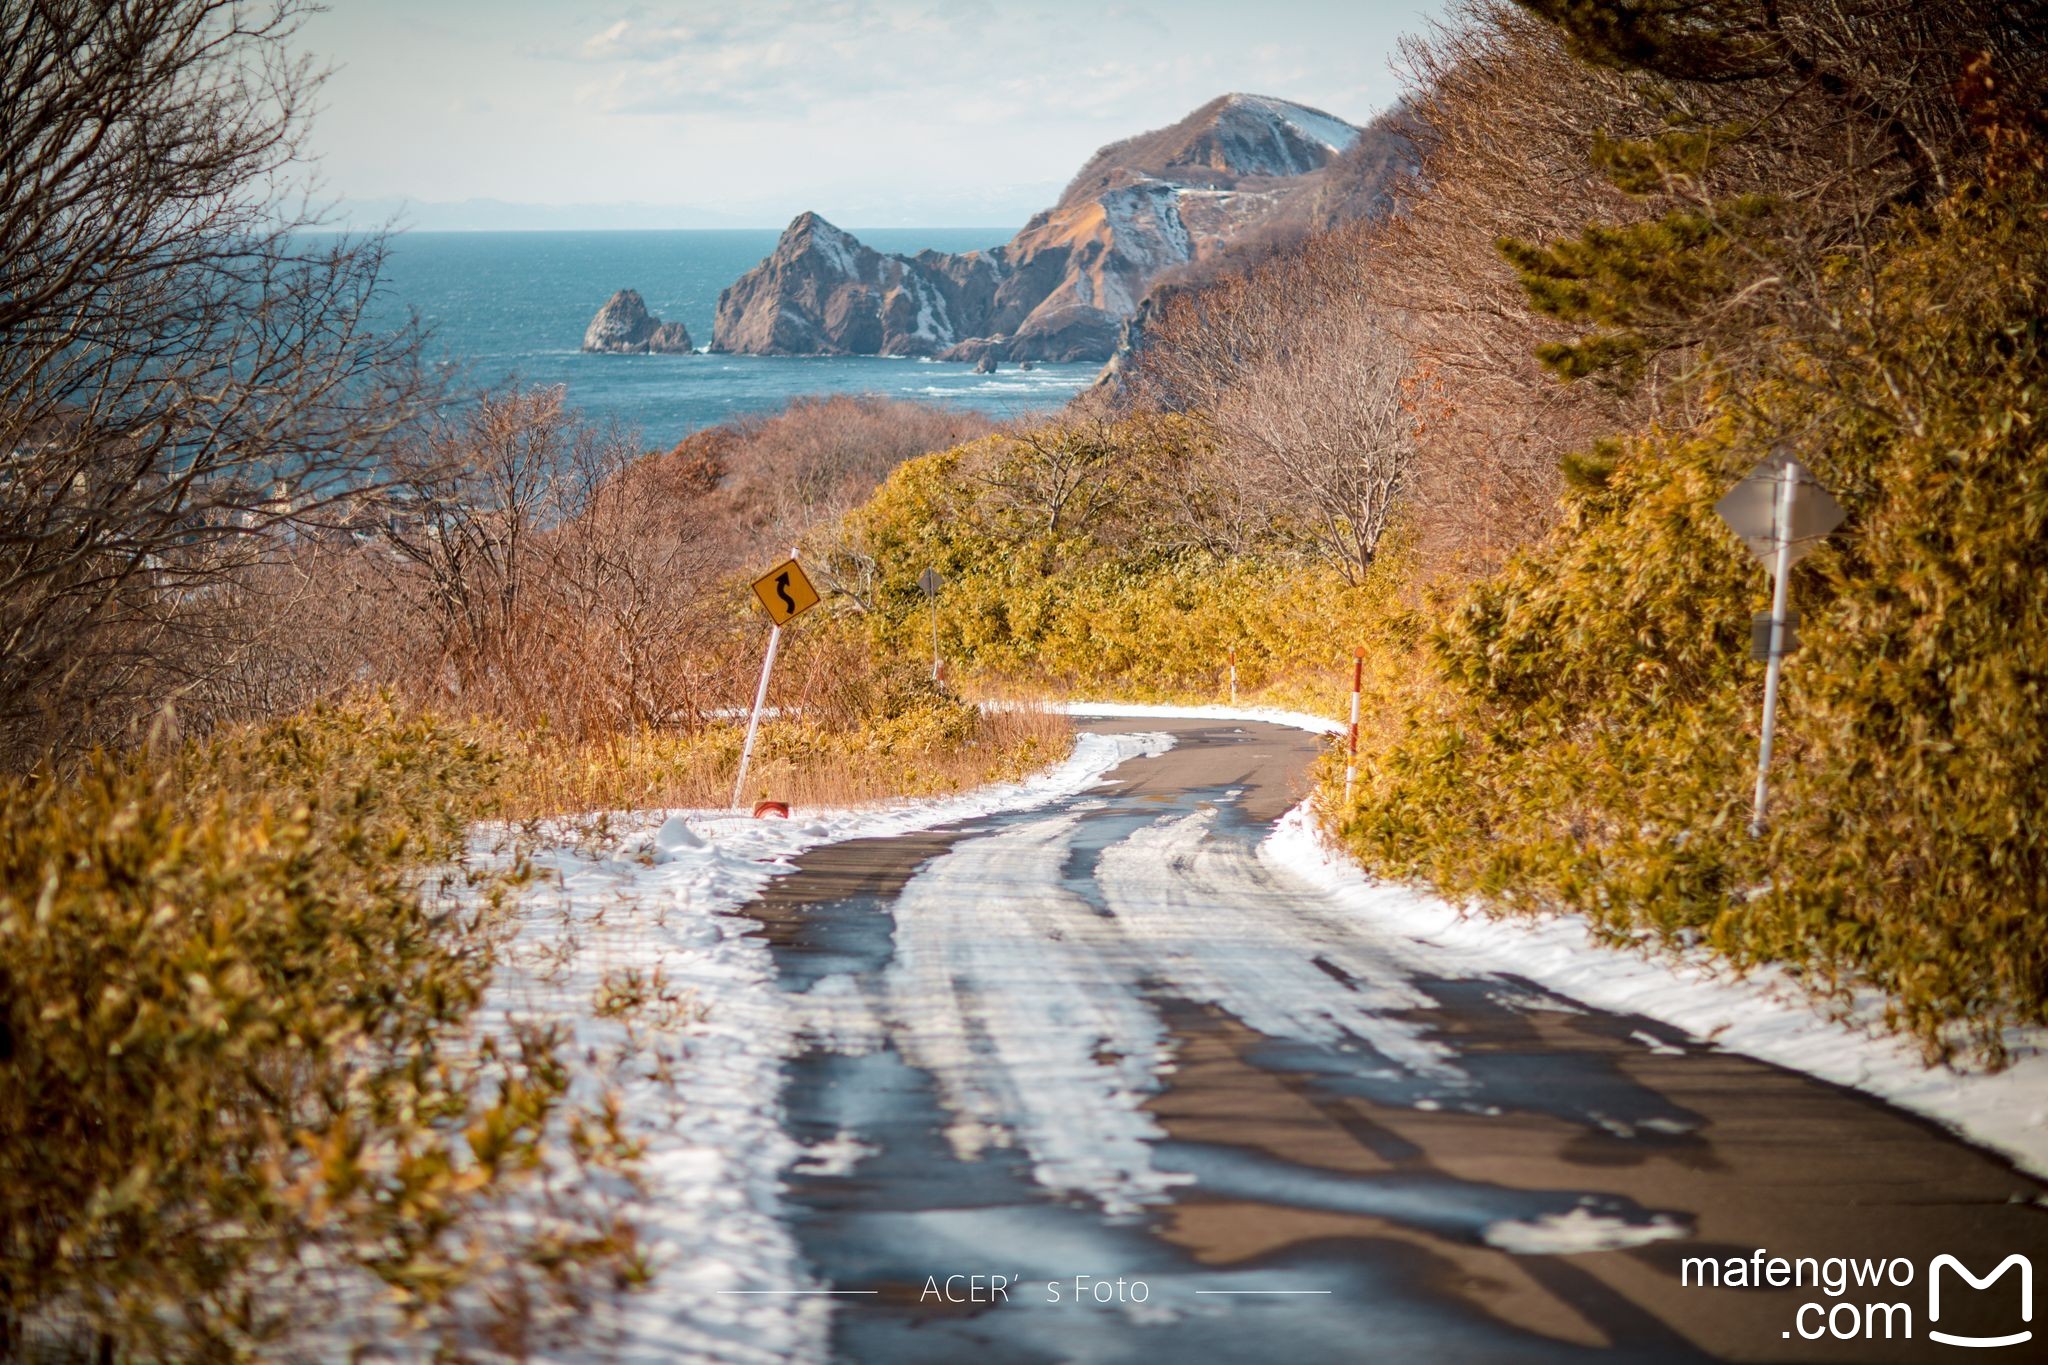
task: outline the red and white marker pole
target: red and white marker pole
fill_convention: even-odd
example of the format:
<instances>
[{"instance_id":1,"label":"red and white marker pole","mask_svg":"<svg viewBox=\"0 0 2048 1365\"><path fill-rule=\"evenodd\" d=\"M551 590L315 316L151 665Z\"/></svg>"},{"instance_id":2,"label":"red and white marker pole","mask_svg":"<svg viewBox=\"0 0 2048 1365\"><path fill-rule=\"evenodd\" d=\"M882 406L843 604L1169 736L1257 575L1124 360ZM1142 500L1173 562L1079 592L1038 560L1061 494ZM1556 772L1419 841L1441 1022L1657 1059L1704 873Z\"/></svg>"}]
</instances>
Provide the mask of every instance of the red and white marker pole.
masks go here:
<instances>
[{"instance_id":1,"label":"red and white marker pole","mask_svg":"<svg viewBox=\"0 0 2048 1365\"><path fill-rule=\"evenodd\" d=\"M1237 671L1235 660L1235 648L1229 650L1227 654L1228 664L1228 680L1230 704L1234 707L1237 703L1238 695Z\"/></svg>"},{"instance_id":2,"label":"red and white marker pole","mask_svg":"<svg viewBox=\"0 0 2048 1365\"><path fill-rule=\"evenodd\" d=\"M1349 753L1345 779L1344 803L1347 810L1351 807L1357 772L1356 759L1358 743L1364 651L1362 647L1354 647L1354 683L1351 699L1348 739Z\"/></svg>"}]
</instances>

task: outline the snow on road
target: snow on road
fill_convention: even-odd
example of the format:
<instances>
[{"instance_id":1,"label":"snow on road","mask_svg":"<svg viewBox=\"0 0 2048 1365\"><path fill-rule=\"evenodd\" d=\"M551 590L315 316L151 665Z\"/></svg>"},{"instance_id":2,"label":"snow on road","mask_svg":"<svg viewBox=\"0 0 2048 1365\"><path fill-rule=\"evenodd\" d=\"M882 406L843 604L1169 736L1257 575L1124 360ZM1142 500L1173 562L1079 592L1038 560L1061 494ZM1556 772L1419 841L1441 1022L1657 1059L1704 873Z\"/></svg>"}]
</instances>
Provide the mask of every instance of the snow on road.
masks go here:
<instances>
[{"instance_id":1,"label":"snow on road","mask_svg":"<svg viewBox=\"0 0 2048 1365\"><path fill-rule=\"evenodd\" d=\"M826 977L804 997L802 1032L819 1045L857 1055L892 1041L906 1062L933 1074L950 1118L947 1135L961 1159L976 1159L988 1146L1022 1148L1039 1183L1058 1194L1085 1196L1114 1216L1160 1201L1191 1177L1153 1165L1153 1145L1166 1135L1145 1107L1173 1068L1173 1045L1155 996L1215 1006L1270 1039L1331 1048L1362 1042L1389 1063L1441 1091L1456 1091L1467 1081L1446 1047L1427 1038L1424 1025L1391 1016L1432 1007L1401 967L1423 968L1418 954L1320 913L1316 890L1264 864L1252 840L1217 836L1215 809L1161 816L1106 843L1089 874L1077 840L1102 803L1070 803L1066 810L962 841L910 881L893 904L893 954L876 999L866 999L850 976ZM1073 888L1089 885L1101 908Z\"/></svg>"},{"instance_id":2,"label":"snow on road","mask_svg":"<svg viewBox=\"0 0 2048 1365\"><path fill-rule=\"evenodd\" d=\"M1624 1248L1684 1237L1689 1229L1675 1221L1653 1221L1645 1225L1603 1215L1586 1208L1576 1208L1564 1214L1550 1214L1526 1220L1497 1222L1489 1227L1483 1237L1488 1244L1516 1255L1539 1255L1575 1254Z\"/></svg>"},{"instance_id":3,"label":"snow on road","mask_svg":"<svg viewBox=\"0 0 2048 1365\"><path fill-rule=\"evenodd\" d=\"M1940 1119L2038 1171L2048 1171L2048 1064L2038 1037L2016 1038L2023 1060L2001 1076L1924 1070L1908 1045L1827 1020L1767 972L1733 981L1702 959L1654 960L1598 944L1573 917L1507 920L1472 914L1415 889L1375 882L1326 846L1305 805L1259 843L1221 827L1221 810L1188 802L1132 817L1083 794L1122 760L1170 748L1166 734L1088 735L1067 763L1033 780L952 798L777 822L710 812L635 817L641 827L603 852L553 847L535 860L554 884L534 894L491 1001L502 1014L556 1020L573 1031L576 1051L616 1055L632 1133L646 1144L645 1187L627 1210L651 1247L658 1287L628 1300L603 1327L605 1357L627 1361L808 1359L824 1355L830 1299L789 1293L808 1288L778 1183L784 1169L846 1173L867 1153L846 1137L801 1150L782 1126L782 1063L807 1046L862 1055L888 1044L935 1078L958 1154L1016 1146L1048 1189L1092 1199L1111 1217L1154 1204L1191 1175L1152 1158L1161 1130L1144 1106L1174 1066L1160 994L1219 1009L1278 1041L1366 1048L1429 1095L1455 1096L1465 1082L1455 1057L1410 1018L1428 1005L1411 978L1518 976L1596 1007L1648 1015L1730 1048L1861 1088ZM733 914L804 850L831 841L903 833L1060 802L1060 809L965 837L915 875L895 899L892 954L877 980L826 974L801 995L785 988L753 920ZM1484 1238L1508 1251L1561 1253L1674 1234L1588 1209L1489 1224ZM1275 721L1328 733L1332 722L1288 713L1095 706L1076 713ZM592 1005L625 972L653 985L654 1014L607 1018Z\"/></svg>"},{"instance_id":4,"label":"snow on road","mask_svg":"<svg viewBox=\"0 0 2048 1365\"><path fill-rule=\"evenodd\" d=\"M1128 961L1115 951L1114 925L1060 883L1081 815L1071 811L963 842L904 888L895 905L896 935L884 1006L904 1060L933 1073L952 1119L947 1133L958 1156L972 1160L987 1146L1020 1144L1031 1154L1038 1182L1054 1190L1093 1194L1110 1213L1130 1212L1177 1180L1151 1168L1149 1146L1164 1134L1139 1107L1172 1055L1164 1026L1140 998Z\"/></svg>"},{"instance_id":5,"label":"snow on road","mask_svg":"<svg viewBox=\"0 0 2048 1365\"><path fill-rule=\"evenodd\" d=\"M541 884L522 901L523 916L478 1022L487 1034L514 1018L564 1026L572 1039L567 1055L610 1059L599 1075L581 1071L579 1099L592 1100L603 1083L619 1089L630 1136L645 1144L642 1190L623 1204L656 1268L658 1290L629 1297L583 1335L586 1345L573 1357L649 1363L691 1359L745 1362L824 1358L828 1300L786 1292L809 1287L779 1200L779 1173L792 1162L845 1163L856 1153L800 1150L782 1129L779 1099L782 1061L794 1050L800 1020L776 982L771 956L753 921L733 914L808 849L828 842L906 833L999 812L1025 809L1083 791L1123 760L1169 748L1164 735L1080 736L1068 761L1026 781L965 794L786 821L751 819L724 811L644 812L618 818L630 832L601 851L588 851L569 833L532 857ZM603 993L629 988L649 997L644 1006L609 1016L596 1007ZM491 862L498 839L494 832L478 838L477 861Z\"/></svg>"},{"instance_id":6,"label":"snow on road","mask_svg":"<svg viewBox=\"0 0 2048 1365\"><path fill-rule=\"evenodd\" d=\"M1326 898L1285 872L1263 864L1252 842L1214 838L1214 810L1174 818L1137 831L1102 854L1097 879L1117 924L1156 979L1168 981L1181 997L1216 1006L1267 1037L1332 1047L1356 1038L1413 1074L1454 1082L1461 1076L1448 1048L1426 1038L1423 1026L1390 1016L1400 1011L1431 1009L1433 1001L1413 985L1409 969L1423 966L1411 948L1378 935L1361 934L1327 913Z\"/></svg>"},{"instance_id":7,"label":"snow on road","mask_svg":"<svg viewBox=\"0 0 2048 1365\"><path fill-rule=\"evenodd\" d=\"M1327 841L1306 802L1281 820L1262 853L1316 893L1333 899L1354 925L1431 949L1439 970L1459 963L1467 973L1509 973L1602 1009L1650 1017L1726 1049L1863 1091L1934 1120L2038 1175L2048 1175L2048 1028L2009 1028L2003 1036L2012 1064L1998 1073L1974 1067L1926 1066L1914 1042L1882 1030L1883 998L1866 991L1843 1018L1834 1017L1786 972L1766 967L1740 976L1705 951L1635 950L1601 942L1581 915L1497 916L1448 901L1423 889L1373 879ZM1264 708L1103 703L1073 703L1063 709L1075 716L1258 720L1331 735L1345 727L1324 717Z\"/></svg>"}]
</instances>

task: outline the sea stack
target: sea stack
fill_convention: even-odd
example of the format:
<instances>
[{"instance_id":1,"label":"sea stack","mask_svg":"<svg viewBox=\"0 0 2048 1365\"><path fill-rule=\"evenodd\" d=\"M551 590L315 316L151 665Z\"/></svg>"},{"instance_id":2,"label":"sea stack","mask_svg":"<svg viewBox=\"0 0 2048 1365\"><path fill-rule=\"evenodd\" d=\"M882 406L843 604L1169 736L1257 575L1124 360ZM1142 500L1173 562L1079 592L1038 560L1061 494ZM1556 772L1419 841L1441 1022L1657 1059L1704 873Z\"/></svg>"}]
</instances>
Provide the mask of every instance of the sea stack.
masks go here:
<instances>
[{"instance_id":1,"label":"sea stack","mask_svg":"<svg viewBox=\"0 0 2048 1365\"><path fill-rule=\"evenodd\" d=\"M680 322L665 322L649 313L641 295L633 289L622 289L615 293L595 315L585 334L581 348L586 352L614 354L690 353L694 348L686 327Z\"/></svg>"}]
</instances>

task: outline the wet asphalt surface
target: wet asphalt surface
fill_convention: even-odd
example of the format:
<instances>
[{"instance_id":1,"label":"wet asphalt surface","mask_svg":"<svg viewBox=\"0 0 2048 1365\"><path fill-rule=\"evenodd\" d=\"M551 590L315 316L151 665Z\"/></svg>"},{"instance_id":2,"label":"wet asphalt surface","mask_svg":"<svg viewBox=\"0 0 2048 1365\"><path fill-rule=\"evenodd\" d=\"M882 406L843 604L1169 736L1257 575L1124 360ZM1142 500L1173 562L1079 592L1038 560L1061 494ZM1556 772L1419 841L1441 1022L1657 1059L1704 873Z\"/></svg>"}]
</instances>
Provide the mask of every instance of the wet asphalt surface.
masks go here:
<instances>
[{"instance_id":1,"label":"wet asphalt surface","mask_svg":"<svg viewBox=\"0 0 2048 1365\"><path fill-rule=\"evenodd\" d=\"M2010 1252L2048 1254L2043 1188L2002 1160L1863 1095L1734 1055L1650 1020L1589 1009L1518 977L1429 970L1428 944L1381 969L1372 940L1304 897L1298 937L1282 945L1313 978L1275 974L1273 945L1237 931L1227 896L1212 891L1166 933L1137 934L1106 866L1157 831L1197 826L1203 850L1242 855L1302 792L1318 740L1292 731L1233 722L1119 722L1089 728L1173 732L1173 750L1124 764L1098 793L930 833L816 849L749 909L770 941L782 990L863 999L877 1035L859 1047L822 1037L785 1065L783 1102L791 1135L832 1160L802 1160L785 1173L788 1216L814 1277L834 1288L833 1357L861 1361L1539 1361L2048 1359L2042 1344L1968 1352L1927 1339L1925 1267L1945 1251L1984 1271ZM956 968L898 922L906 890L963 865L977 841L1034 840L1059 821L1058 887L1090 941L1119 963L1142 1026L1095 1042L1103 1074L1144 1076L1127 1098L1145 1127L1146 1186L1116 1171L1097 1189L1059 1174L1065 1116L1017 1093L1032 1080L1031 998L987 1000L990 967ZM1680 1283L1685 1257L1749 1257L1760 1247L1773 1257L1907 1257L1919 1272L1904 1289L1709 1288ZM1004 924L1027 891L969 882L946 891L1022 957L1047 946L1047 964L1096 960L1032 938L1072 936L1076 922ZM1913 1336L1805 1339L1801 1305L1907 1303ZM1938 1326L1955 1333L2012 1331L2011 1276L2003 1293L1949 1294ZM913 952L950 998L940 1021L890 1003L889 983ZM1242 859L1229 865L1268 923L1295 924L1289 884ZM1274 1025L1320 988L1364 1001L1349 1027ZM1262 1002L1207 984L1241 957L1274 998ZM1183 840L1156 870L1163 885L1202 874ZM1580 1249L1540 1233L1603 1228L1607 1249ZM1044 1009L1053 1018L1108 988L1086 981ZM964 1144L962 1106L987 1101ZM942 1055L921 1030L951 1028Z\"/></svg>"}]
</instances>

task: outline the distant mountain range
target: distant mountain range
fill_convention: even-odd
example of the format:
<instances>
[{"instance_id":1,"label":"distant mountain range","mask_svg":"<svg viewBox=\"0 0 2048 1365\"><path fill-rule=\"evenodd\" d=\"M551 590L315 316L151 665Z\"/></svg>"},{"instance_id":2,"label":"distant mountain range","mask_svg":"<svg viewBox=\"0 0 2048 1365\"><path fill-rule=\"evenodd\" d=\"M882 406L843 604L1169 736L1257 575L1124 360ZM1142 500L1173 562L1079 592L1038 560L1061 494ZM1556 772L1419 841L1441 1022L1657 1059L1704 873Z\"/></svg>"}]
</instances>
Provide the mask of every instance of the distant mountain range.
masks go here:
<instances>
[{"instance_id":1,"label":"distant mountain range","mask_svg":"<svg viewBox=\"0 0 2048 1365\"><path fill-rule=\"evenodd\" d=\"M1036 214L1006 246L969 253L882 254L810 211L792 221L770 255L720 295L711 350L760 354L876 354L935 356L951 360L1103 360L1113 354L1121 327L1156 279L1240 248L1259 234L1307 230L1380 210L1396 180L1415 163L1406 115L1387 115L1362 128L1314 108L1268 97L1234 93L1211 101L1177 123L1103 148L1084 165L1053 207Z\"/></svg>"},{"instance_id":2,"label":"distant mountain range","mask_svg":"<svg viewBox=\"0 0 2048 1365\"><path fill-rule=\"evenodd\" d=\"M651 230L756 227L761 220L692 206L633 203L534 204L498 200L428 201L398 198L371 198L346 201L337 216L344 224L362 230L394 225L404 230L433 231Z\"/></svg>"}]
</instances>

